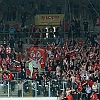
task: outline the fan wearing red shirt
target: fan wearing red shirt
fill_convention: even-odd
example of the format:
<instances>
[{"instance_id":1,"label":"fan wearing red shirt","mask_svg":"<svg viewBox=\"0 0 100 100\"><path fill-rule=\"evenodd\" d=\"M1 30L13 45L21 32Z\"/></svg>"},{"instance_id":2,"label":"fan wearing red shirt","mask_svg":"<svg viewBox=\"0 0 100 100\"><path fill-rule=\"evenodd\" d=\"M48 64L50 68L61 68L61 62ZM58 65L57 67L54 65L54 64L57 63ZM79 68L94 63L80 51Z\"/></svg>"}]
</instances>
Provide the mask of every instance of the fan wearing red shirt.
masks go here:
<instances>
[{"instance_id":1,"label":"fan wearing red shirt","mask_svg":"<svg viewBox=\"0 0 100 100\"><path fill-rule=\"evenodd\" d=\"M5 59L3 57L2 63L2 67L5 67L3 66L8 64L7 63Z\"/></svg>"},{"instance_id":2,"label":"fan wearing red shirt","mask_svg":"<svg viewBox=\"0 0 100 100\"><path fill-rule=\"evenodd\" d=\"M0 66L2 63L2 59L0 55Z\"/></svg>"},{"instance_id":3,"label":"fan wearing red shirt","mask_svg":"<svg viewBox=\"0 0 100 100\"><path fill-rule=\"evenodd\" d=\"M68 38L65 42L65 46L68 46Z\"/></svg>"},{"instance_id":4,"label":"fan wearing red shirt","mask_svg":"<svg viewBox=\"0 0 100 100\"><path fill-rule=\"evenodd\" d=\"M77 74L76 77L79 82L81 80L81 76Z\"/></svg>"},{"instance_id":5,"label":"fan wearing red shirt","mask_svg":"<svg viewBox=\"0 0 100 100\"><path fill-rule=\"evenodd\" d=\"M17 72L20 72L21 70L21 66L15 66Z\"/></svg>"},{"instance_id":6,"label":"fan wearing red shirt","mask_svg":"<svg viewBox=\"0 0 100 100\"><path fill-rule=\"evenodd\" d=\"M6 87L7 85L8 77L5 72L2 77L3 79L4 91L5 94L7 91Z\"/></svg>"},{"instance_id":7,"label":"fan wearing red shirt","mask_svg":"<svg viewBox=\"0 0 100 100\"><path fill-rule=\"evenodd\" d=\"M32 78L35 79L37 78L36 73L33 72L32 74Z\"/></svg>"},{"instance_id":8,"label":"fan wearing red shirt","mask_svg":"<svg viewBox=\"0 0 100 100\"><path fill-rule=\"evenodd\" d=\"M8 71L8 79L11 83L12 79L12 75L13 77L12 72Z\"/></svg>"},{"instance_id":9,"label":"fan wearing red shirt","mask_svg":"<svg viewBox=\"0 0 100 100\"><path fill-rule=\"evenodd\" d=\"M89 85L91 88L94 83L93 80L91 80L89 81Z\"/></svg>"},{"instance_id":10,"label":"fan wearing red shirt","mask_svg":"<svg viewBox=\"0 0 100 100\"><path fill-rule=\"evenodd\" d=\"M2 45L0 45L0 54L1 56L2 49Z\"/></svg>"},{"instance_id":11,"label":"fan wearing red shirt","mask_svg":"<svg viewBox=\"0 0 100 100\"><path fill-rule=\"evenodd\" d=\"M70 52L70 58L74 59L75 55L76 54L72 52L71 54Z\"/></svg>"},{"instance_id":12,"label":"fan wearing red shirt","mask_svg":"<svg viewBox=\"0 0 100 100\"><path fill-rule=\"evenodd\" d=\"M6 49L6 53L8 56L11 52L11 49L9 44Z\"/></svg>"},{"instance_id":13,"label":"fan wearing red shirt","mask_svg":"<svg viewBox=\"0 0 100 100\"><path fill-rule=\"evenodd\" d=\"M8 77L5 72L2 77L3 77L3 85L6 86L7 84Z\"/></svg>"},{"instance_id":14,"label":"fan wearing red shirt","mask_svg":"<svg viewBox=\"0 0 100 100\"><path fill-rule=\"evenodd\" d=\"M33 25L31 25L31 29L30 30L32 37L33 37L35 29L35 26Z\"/></svg>"},{"instance_id":15,"label":"fan wearing red shirt","mask_svg":"<svg viewBox=\"0 0 100 100\"><path fill-rule=\"evenodd\" d=\"M98 95L93 91L91 95L90 96L90 100L97 100L98 99Z\"/></svg>"},{"instance_id":16,"label":"fan wearing red shirt","mask_svg":"<svg viewBox=\"0 0 100 100\"><path fill-rule=\"evenodd\" d=\"M40 63L41 67L41 71L43 71L44 73L45 69L45 63L43 59L44 58L41 58Z\"/></svg>"},{"instance_id":17,"label":"fan wearing red shirt","mask_svg":"<svg viewBox=\"0 0 100 100\"><path fill-rule=\"evenodd\" d=\"M82 90L82 86L81 81L78 85L78 92L81 92Z\"/></svg>"},{"instance_id":18,"label":"fan wearing red shirt","mask_svg":"<svg viewBox=\"0 0 100 100\"><path fill-rule=\"evenodd\" d=\"M78 98L79 100L81 96L82 86L81 81L78 85Z\"/></svg>"},{"instance_id":19,"label":"fan wearing red shirt","mask_svg":"<svg viewBox=\"0 0 100 100\"><path fill-rule=\"evenodd\" d=\"M10 59L11 58L7 55L6 59L7 65L9 63Z\"/></svg>"},{"instance_id":20,"label":"fan wearing red shirt","mask_svg":"<svg viewBox=\"0 0 100 100\"><path fill-rule=\"evenodd\" d=\"M73 100L73 96L69 93L66 97L67 100Z\"/></svg>"},{"instance_id":21,"label":"fan wearing red shirt","mask_svg":"<svg viewBox=\"0 0 100 100\"><path fill-rule=\"evenodd\" d=\"M14 28L17 32L19 28L19 25L17 23L13 25Z\"/></svg>"},{"instance_id":22,"label":"fan wearing red shirt","mask_svg":"<svg viewBox=\"0 0 100 100\"><path fill-rule=\"evenodd\" d=\"M31 75L31 74L30 70L26 68L26 72L28 77L32 76Z\"/></svg>"},{"instance_id":23,"label":"fan wearing red shirt","mask_svg":"<svg viewBox=\"0 0 100 100\"><path fill-rule=\"evenodd\" d=\"M4 57L4 53L5 49L3 45L1 45L1 56L2 60Z\"/></svg>"},{"instance_id":24,"label":"fan wearing red shirt","mask_svg":"<svg viewBox=\"0 0 100 100\"><path fill-rule=\"evenodd\" d=\"M81 47L82 45L82 39L79 39L78 42L78 46Z\"/></svg>"},{"instance_id":25,"label":"fan wearing red shirt","mask_svg":"<svg viewBox=\"0 0 100 100\"><path fill-rule=\"evenodd\" d=\"M86 78L85 76L82 82L82 86L85 85L86 85L86 84L88 81L87 82Z\"/></svg>"},{"instance_id":26,"label":"fan wearing red shirt","mask_svg":"<svg viewBox=\"0 0 100 100\"><path fill-rule=\"evenodd\" d=\"M60 55L58 54L56 54L56 59L57 65L59 65L60 59Z\"/></svg>"},{"instance_id":27,"label":"fan wearing red shirt","mask_svg":"<svg viewBox=\"0 0 100 100\"><path fill-rule=\"evenodd\" d=\"M7 76L5 72L2 77L3 77L3 82L5 79L6 81L8 77Z\"/></svg>"},{"instance_id":28,"label":"fan wearing red shirt","mask_svg":"<svg viewBox=\"0 0 100 100\"><path fill-rule=\"evenodd\" d=\"M18 59L19 63L24 57L24 54L20 52L18 54Z\"/></svg>"},{"instance_id":29,"label":"fan wearing red shirt","mask_svg":"<svg viewBox=\"0 0 100 100\"><path fill-rule=\"evenodd\" d=\"M50 62L48 66L48 70L49 72L52 71L52 62Z\"/></svg>"}]
</instances>

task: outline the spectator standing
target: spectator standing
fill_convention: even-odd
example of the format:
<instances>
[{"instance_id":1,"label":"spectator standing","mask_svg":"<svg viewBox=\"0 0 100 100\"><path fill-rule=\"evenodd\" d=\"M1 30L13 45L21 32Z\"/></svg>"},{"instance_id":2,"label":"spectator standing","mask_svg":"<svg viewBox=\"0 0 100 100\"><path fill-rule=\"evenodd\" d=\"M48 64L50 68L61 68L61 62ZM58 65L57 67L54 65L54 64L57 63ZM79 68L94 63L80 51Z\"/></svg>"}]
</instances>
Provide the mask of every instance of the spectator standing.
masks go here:
<instances>
[{"instance_id":1,"label":"spectator standing","mask_svg":"<svg viewBox=\"0 0 100 100\"><path fill-rule=\"evenodd\" d=\"M84 85L82 89L82 100L86 100L86 86Z\"/></svg>"},{"instance_id":2,"label":"spectator standing","mask_svg":"<svg viewBox=\"0 0 100 100\"><path fill-rule=\"evenodd\" d=\"M23 45L24 43L20 37L20 40L17 42L18 52L23 52Z\"/></svg>"},{"instance_id":3,"label":"spectator standing","mask_svg":"<svg viewBox=\"0 0 100 100\"><path fill-rule=\"evenodd\" d=\"M3 75L3 80L4 92L5 94L7 92L7 88L8 76L5 72Z\"/></svg>"},{"instance_id":4,"label":"spectator standing","mask_svg":"<svg viewBox=\"0 0 100 100\"><path fill-rule=\"evenodd\" d=\"M36 26L34 31L35 31L34 39L35 38L39 39L40 38L40 34L41 30L37 27Z\"/></svg>"},{"instance_id":5,"label":"spectator standing","mask_svg":"<svg viewBox=\"0 0 100 100\"><path fill-rule=\"evenodd\" d=\"M69 91L67 95L66 94L66 99L69 100L73 100L73 97Z\"/></svg>"},{"instance_id":6,"label":"spectator standing","mask_svg":"<svg viewBox=\"0 0 100 100\"><path fill-rule=\"evenodd\" d=\"M15 42L13 38L11 37L10 41L9 39L9 44L11 49L15 48Z\"/></svg>"},{"instance_id":7,"label":"spectator standing","mask_svg":"<svg viewBox=\"0 0 100 100\"><path fill-rule=\"evenodd\" d=\"M31 24L30 29L30 35L33 39L34 36L35 28L35 26Z\"/></svg>"},{"instance_id":8,"label":"spectator standing","mask_svg":"<svg viewBox=\"0 0 100 100\"><path fill-rule=\"evenodd\" d=\"M47 30L46 27L43 27L42 32L42 37L43 39L46 38L46 34Z\"/></svg>"},{"instance_id":9,"label":"spectator standing","mask_svg":"<svg viewBox=\"0 0 100 100\"><path fill-rule=\"evenodd\" d=\"M72 37L71 36L73 37L75 33L75 25L74 20L73 20L70 26L69 31L68 37Z\"/></svg>"},{"instance_id":10,"label":"spectator standing","mask_svg":"<svg viewBox=\"0 0 100 100\"><path fill-rule=\"evenodd\" d=\"M5 49L7 45L7 40L4 36L2 44L4 47Z\"/></svg>"},{"instance_id":11,"label":"spectator standing","mask_svg":"<svg viewBox=\"0 0 100 100\"><path fill-rule=\"evenodd\" d=\"M49 30L48 28L49 34L48 38L49 37L50 38L54 38L54 30L52 26L50 26Z\"/></svg>"},{"instance_id":12,"label":"spectator standing","mask_svg":"<svg viewBox=\"0 0 100 100\"><path fill-rule=\"evenodd\" d=\"M33 43L35 47L38 47L38 39L35 38L34 40L30 35L30 38L32 42L32 45Z\"/></svg>"},{"instance_id":13,"label":"spectator standing","mask_svg":"<svg viewBox=\"0 0 100 100\"><path fill-rule=\"evenodd\" d=\"M60 99L63 100L65 100L65 95L63 91L61 95L60 94Z\"/></svg>"},{"instance_id":14,"label":"spectator standing","mask_svg":"<svg viewBox=\"0 0 100 100\"><path fill-rule=\"evenodd\" d=\"M10 37L9 35L10 39L12 36L14 39L15 35L15 30L13 26L10 28L9 29L9 33Z\"/></svg>"},{"instance_id":15,"label":"spectator standing","mask_svg":"<svg viewBox=\"0 0 100 100\"><path fill-rule=\"evenodd\" d=\"M6 49L2 44L1 47L1 57L2 59L5 58L5 50L6 52L5 48Z\"/></svg>"},{"instance_id":16,"label":"spectator standing","mask_svg":"<svg viewBox=\"0 0 100 100\"><path fill-rule=\"evenodd\" d=\"M14 23L13 28L14 26L15 32L19 32L19 30L20 28L18 23Z\"/></svg>"},{"instance_id":17,"label":"spectator standing","mask_svg":"<svg viewBox=\"0 0 100 100\"><path fill-rule=\"evenodd\" d=\"M44 72L45 72L45 63L43 59L44 58L41 58L40 63L41 67L41 71Z\"/></svg>"},{"instance_id":18,"label":"spectator standing","mask_svg":"<svg viewBox=\"0 0 100 100\"><path fill-rule=\"evenodd\" d=\"M33 80L32 85L32 96L35 97L35 89L36 91L35 87L36 88L35 84L36 84Z\"/></svg>"},{"instance_id":19,"label":"spectator standing","mask_svg":"<svg viewBox=\"0 0 100 100\"><path fill-rule=\"evenodd\" d=\"M61 36L59 36L55 38L55 44L58 45L62 43L62 41L60 37Z\"/></svg>"},{"instance_id":20,"label":"spectator standing","mask_svg":"<svg viewBox=\"0 0 100 100\"><path fill-rule=\"evenodd\" d=\"M10 57L11 52L11 48L9 44L8 45L6 48L6 55L9 55Z\"/></svg>"},{"instance_id":21,"label":"spectator standing","mask_svg":"<svg viewBox=\"0 0 100 100\"><path fill-rule=\"evenodd\" d=\"M86 38L89 34L89 24L86 19L85 19L83 23L83 28L85 36Z\"/></svg>"},{"instance_id":22,"label":"spectator standing","mask_svg":"<svg viewBox=\"0 0 100 100\"><path fill-rule=\"evenodd\" d=\"M76 37L80 37L80 20L77 18L75 21L75 33Z\"/></svg>"},{"instance_id":23,"label":"spectator standing","mask_svg":"<svg viewBox=\"0 0 100 100\"><path fill-rule=\"evenodd\" d=\"M95 81L94 84L92 85L92 89L96 94L98 90L98 88L97 83Z\"/></svg>"},{"instance_id":24,"label":"spectator standing","mask_svg":"<svg viewBox=\"0 0 100 100\"><path fill-rule=\"evenodd\" d=\"M64 30L65 34L63 32L62 34L66 35L68 34L69 37L68 31L69 29L69 22L65 20L63 24L64 28ZM60 29L61 31L61 28ZM63 37L64 37L64 36L63 35Z\"/></svg>"},{"instance_id":25,"label":"spectator standing","mask_svg":"<svg viewBox=\"0 0 100 100\"><path fill-rule=\"evenodd\" d=\"M29 30L26 25L23 30L23 31L25 35L26 43L28 43L29 31Z\"/></svg>"},{"instance_id":26,"label":"spectator standing","mask_svg":"<svg viewBox=\"0 0 100 100\"><path fill-rule=\"evenodd\" d=\"M22 88L23 90L22 85L23 85L21 80L18 84L18 97L22 97Z\"/></svg>"},{"instance_id":27,"label":"spectator standing","mask_svg":"<svg viewBox=\"0 0 100 100\"><path fill-rule=\"evenodd\" d=\"M23 11L21 14L21 19L22 23L21 27L24 27L25 25L26 20L28 16L27 17L27 12Z\"/></svg>"},{"instance_id":28,"label":"spectator standing","mask_svg":"<svg viewBox=\"0 0 100 100\"><path fill-rule=\"evenodd\" d=\"M15 77L13 73L12 75L11 86L11 91L14 92L15 88Z\"/></svg>"}]
</instances>

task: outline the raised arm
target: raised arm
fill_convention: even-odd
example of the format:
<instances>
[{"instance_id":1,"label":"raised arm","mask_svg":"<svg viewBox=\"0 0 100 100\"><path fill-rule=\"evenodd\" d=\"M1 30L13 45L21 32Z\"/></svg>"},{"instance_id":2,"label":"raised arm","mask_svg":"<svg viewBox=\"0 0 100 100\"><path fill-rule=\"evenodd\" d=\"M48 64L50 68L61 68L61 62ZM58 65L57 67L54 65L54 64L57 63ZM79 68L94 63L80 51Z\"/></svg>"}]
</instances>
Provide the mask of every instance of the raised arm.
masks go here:
<instances>
[{"instance_id":1,"label":"raised arm","mask_svg":"<svg viewBox=\"0 0 100 100\"><path fill-rule=\"evenodd\" d=\"M25 62L28 63L33 60L31 59Z\"/></svg>"},{"instance_id":2,"label":"raised arm","mask_svg":"<svg viewBox=\"0 0 100 100\"><path fill-rule=\"evenodd\" d=\"M12 60L15 61L13 62L20 63L20 62L16 60Z\"/></svg>"}]
</instances>

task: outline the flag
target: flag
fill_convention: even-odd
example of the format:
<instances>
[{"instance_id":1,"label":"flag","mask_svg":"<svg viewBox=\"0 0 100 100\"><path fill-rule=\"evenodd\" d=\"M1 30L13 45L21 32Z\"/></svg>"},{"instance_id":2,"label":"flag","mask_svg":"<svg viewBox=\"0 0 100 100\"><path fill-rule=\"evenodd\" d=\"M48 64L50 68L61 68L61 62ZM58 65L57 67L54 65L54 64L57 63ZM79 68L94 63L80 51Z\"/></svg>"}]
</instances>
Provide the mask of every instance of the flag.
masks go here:
<instances>
[{"instance_id":1,"label":"flag","mask_svg":"<svg viewBox=\"0 0 100 100\"><path fill-rule=\"evenodd\" d=\"M31 55L36 55L36 57L41 58L42 57L45 63L47 55L44 48L43 47L39 48L41 47L38 48L33 46L30 46L28 50L27 48L28 52L28 58L32 58L33 56Z\"/></svg>"}]
</instances>

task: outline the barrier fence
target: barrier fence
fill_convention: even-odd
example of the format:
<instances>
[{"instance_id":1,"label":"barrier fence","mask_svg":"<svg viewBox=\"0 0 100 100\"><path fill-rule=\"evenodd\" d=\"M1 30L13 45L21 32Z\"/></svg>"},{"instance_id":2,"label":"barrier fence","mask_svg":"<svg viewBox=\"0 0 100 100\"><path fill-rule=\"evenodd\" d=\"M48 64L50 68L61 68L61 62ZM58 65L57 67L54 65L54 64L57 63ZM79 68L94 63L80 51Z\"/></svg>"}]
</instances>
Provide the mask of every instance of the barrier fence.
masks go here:
<instances>
[{"instance_id":1,"label":"barrier fence","mask_svg":"<svg viewBox=\"0 0 100 100\"><path fill-rule=\"evenodd\" d=\"M49 80L44 81L30 80L23 80L25 81L18 80L14 80L10 82L8 82L6 86L2 84L0 84L0 97L57 97L56 93L57 93L58 90L60 95L61 93L66 91L66 88L68 88L68 83L67 81L59 80L53 80L49 81ZM100 88L99 86L96 93L99 94L100 90ZM85 94L81 92L81 98L83 94Z\"/></svg>"}]
</instances>

